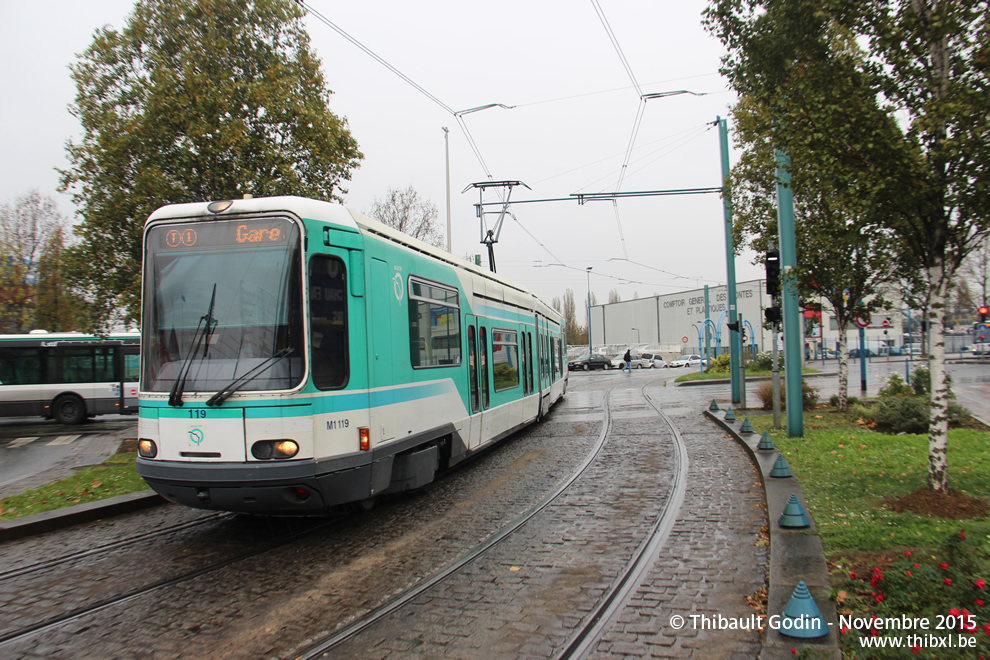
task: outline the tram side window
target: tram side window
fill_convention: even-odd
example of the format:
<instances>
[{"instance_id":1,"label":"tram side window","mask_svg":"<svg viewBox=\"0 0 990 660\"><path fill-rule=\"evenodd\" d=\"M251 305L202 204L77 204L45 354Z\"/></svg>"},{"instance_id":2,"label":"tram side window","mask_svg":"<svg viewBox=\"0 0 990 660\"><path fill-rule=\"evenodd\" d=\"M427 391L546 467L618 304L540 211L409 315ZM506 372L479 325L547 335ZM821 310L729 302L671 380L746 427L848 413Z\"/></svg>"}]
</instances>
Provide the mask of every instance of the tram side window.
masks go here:
<instances>
[{"instance_id":1,"label":"tram side window","mask_svg":"<svg viewBox=\"0 0 990 660\"><path fill-rule=\"evenodd\" d=\"M479 378L478 374L479 364L477 354L477 342L474 326L468 326L469 356L469 371L470 389L471 413L479 412L480 406L478 383Z\"/></svg>"},{"instance_id":2,"label":"tram side window","mask_svg":"<svg viewBox=\"0 0 990 660\"><path fill-rule=\"evenodd\" d=\"M519 386L519 359L517 337L517 333L512 331L492 329L493 372L494 386L496 392L513 388Z\"/></svg>"},{"instance_id":3,"label":"tram side window","mask_svg":"<svg viewBox=\"0 0 990 660\"><path fill-rule=\"evenodd\" d=\"M14 385L37 384L42 382L41 373L42 362L40 348L16 348L12 347L0 349L0 385Z\"/></svg>"},{"instance_id":4,"label":"tram side window","mask_svg":"<svg viewBox=\"0 0 990 660\"><path fill-rule=\"evenodd\" d=\"M528 365L526 341L526 331L523 331L520 337L520 367L522 374L523 392L524 396L530 394L530 386L527 374Z\"/></svg>"},{"instance_id":5,"label":"tram side window","mask_svg":"<svg viewBox=\"0 0 990 660\"><path fill-rule=\"evenodd\" d=\"M458 292L454 289L413 277L409 277L409 296L410 357L412 366L416 368L446 366L455 366L461 364L461 343Z\"/></svg>"},{"instance_id":6,"label":"tram side window","mask_svg":"<svg viewBox=\"0 0 990 660\"><path fill-rule=\"evenodd\" d=\"M318 389L339 389L347 384L349 376L349 353L346 270L342 260L328 255L315 255L310 261L309 286L311 333L312 379Z\"/></svg>"}]
</instances>

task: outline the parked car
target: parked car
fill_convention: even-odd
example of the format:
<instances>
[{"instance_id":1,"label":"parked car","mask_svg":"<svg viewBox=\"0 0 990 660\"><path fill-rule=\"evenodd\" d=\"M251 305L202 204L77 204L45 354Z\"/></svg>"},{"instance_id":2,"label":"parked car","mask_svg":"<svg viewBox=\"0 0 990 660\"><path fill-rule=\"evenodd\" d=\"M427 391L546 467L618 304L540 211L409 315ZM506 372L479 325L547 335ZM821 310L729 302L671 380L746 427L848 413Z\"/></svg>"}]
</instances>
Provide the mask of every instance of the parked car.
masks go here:
<instances>
[{"instance_id":1,"label":"parked car","mask_svg":"<svg viewBox=\"0 0 990 660\"><path fill-rule=\"evenodd\" d=\"M669 366L672 368L687 367L702 365L707 366L707 360L702 359L700 355L684 355L679 358L671 362Z\"/></svg>"},{"instance_id":2,"label":"parked car","mask_svg":"<svg viewBox=\"0 0 990 660\"><path fill-rule=\"evenodd\" d=\"M611 367L611 359L607 357L595 354L590 356L586 354L568 362L568 370L586 370L599 369L606 370Z\"/></svg>"},{"instance_id":3,"label":"parked car","mask_svg":"<svg viewBox=\"0 0 990 660\"><path fill-rule=\"evenodd\" d=\"M637 368L665 368L668 366L663 357L658 354L648 353L644 353L640 355L638 360L634 360L633 363Z\"/></svg>"},{"instance_id":4,"label":"parked car","mask_svg":"<svg viewBox=\"0 0 990 660\"><path fill-rule=\"evenodd\" d=\"M619 353L612 357L611 362L611 368L616 369L620 369L624 367L624 352Z\"/></svg>"},{"instance_id":5,"label":"parked car","mask_svg":"<svg viewBox=\"0 0 990 660\"><path fill-rule=\"evenodd\" d=\"M848 358L859 358L861 350L860 348L852 348L848 353ZM877 355L871 348L867 348L863 351L866 357L876 357Z\"/></svg>"},{"instance_id":6,"label":"parked car","mask_svg":"<svg viewBox=\"0 0 990 660\"><path fill-rule=\"evenodd\" d=\"M970 347L970 351L975 354L979 354L986 355L990 354L990 342L977 342Z\"/></svg>"}]
</instances>

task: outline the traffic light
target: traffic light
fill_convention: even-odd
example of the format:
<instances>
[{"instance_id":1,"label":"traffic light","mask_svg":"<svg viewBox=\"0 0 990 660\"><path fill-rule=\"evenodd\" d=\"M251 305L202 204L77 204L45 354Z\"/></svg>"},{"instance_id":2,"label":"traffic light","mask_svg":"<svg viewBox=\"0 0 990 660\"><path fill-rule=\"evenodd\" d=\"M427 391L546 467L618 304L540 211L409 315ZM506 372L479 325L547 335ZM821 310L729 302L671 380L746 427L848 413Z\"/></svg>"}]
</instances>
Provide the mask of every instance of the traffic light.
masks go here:
<instances>
[{"instance_id":1,"label":"traffic light","mask_svg":"<svg viewBox=\"0 0 990 660\"><path fill-rule=\"evenodd\" d=\"M781 318L781 311L780 307L776 306L768 307L764 311L766 321L770 323L775 323L780 322Z\"/></svg>"},{"instance_id":2,"label":"traffic light","mask_svg":"<svg viewBox=\"0 0 990 660\"><path fill-rule=\"evenodd\" d=\"M728 323L727 324L727 328L728 326L729 330L738 332L740 328L740 323L741 322L737 321L733 323L732 322Z\"/></svg>"},{"instance_id":3,"label":"traffic light","mask_svg":"<svg viewBox=\"0 0 990 660\"><path fill-rule=\"evenodd\" d=\"M990 309L985 305L978 308L979 320L980 323L985 323L987 319L988 314L990 314Z\"/></svg>"},{"instance_id":4,"label":"traffic light","mask_svg":"<svg viewBox=\"0 0 990 660\"><path fill-rule=\"evenodd\" d=\"M777 296L780 291L780 268L779 253L775 248L767 249L766 256L766 290L768 295L772 297Z\"/></svg>"}]
</instances>

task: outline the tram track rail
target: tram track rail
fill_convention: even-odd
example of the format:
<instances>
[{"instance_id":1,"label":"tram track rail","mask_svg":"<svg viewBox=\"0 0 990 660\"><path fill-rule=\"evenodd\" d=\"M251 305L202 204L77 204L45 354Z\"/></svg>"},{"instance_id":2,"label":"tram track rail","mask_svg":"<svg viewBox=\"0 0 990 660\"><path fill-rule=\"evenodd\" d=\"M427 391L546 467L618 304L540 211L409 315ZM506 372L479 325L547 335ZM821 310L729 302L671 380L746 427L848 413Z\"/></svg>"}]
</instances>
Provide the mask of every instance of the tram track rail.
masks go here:
<instances>
[{"instance_id":1,"label":"tram track rail","mask_svg":"<svg viewBox=\"0 0 990 660\"><path fill-rule=\"evenodd\" d=\"M63 565L109 553L143 542L150 541L221 519L235 518L235 514L223 513L217 513L204 516L197 519L169 526L97 546L93 548L64 555L6 571L0 571L0 583L35 572L43 570L50 570Z\"/></svg>"},{"instance_id":2,"label":"tram track rail","mask_svg":"<svg viewBox=\"0 0 990 660\"><path fill-rule=\"evenodd\" d=\"M500 545L552 505L579 480L598 459L606 447L613 428L612 401L612 388L608 388L603 399L603 421L600 435L583 460L552 492L466 553L434 573L343 627L314 642L292 657L301 660L328 657L338 648L412 603L420 596L433 589ZM646 392L648 386L641 388L641 394L670 430L675 448L674 471L676 475L667 497L648 534L623 570L590 613L585 616L578 629L556 657L563 658L583 658L590 654L632 593L637 589L648 572L674 525L686 491L687 451L676 427Z\"/></svg>"},{"instance_id":3,"label":"tram track rail","mask_svg":"<svg viewBox=\"0 0 990 660\"><path fill-rule=\"evenodd\" d=\"M685 496L688 467L688 459L686 447L678 429L646 390L648 386L641 389L644 398L654 409L672 432L675 448L674 482L671 486L670 493L664 504L649 533L622 574L614 583L607 596L599 601L599 606L587 617L568 643L556 657L561 659L586 658L594 651L596 646L630 597L641 584L667 539L675 523Z\"/></svg>"},{"instance_id":4,"label":"tram track rail","mask_svg":"<svg viewBox=\"0 0 990 660\"><path fill-rule=\"evenodd\" d=\"M185 572L148 583L67 611L4 633L0 633L0 649L17 643L31 637L84 618L110 608L121 606L140 597L194 580L202 576L222 570L242 562L277 550L313 535L339 522L348 516L339 515L323 519L320 523L225 558ZM207 522L201 520L173 526L162 533L170 533L195 526L196 522ZM130 539L125 539L121 543L132 544L156 534L150 533ZM24 568L27 572L40 570L46 562ZM105 552L115 544L108 544L102 548L94 549L94 552ZM51 561L64 563L63 558ZM221 514L209 519L223 518Z\"/></svg>"}]
</instances>

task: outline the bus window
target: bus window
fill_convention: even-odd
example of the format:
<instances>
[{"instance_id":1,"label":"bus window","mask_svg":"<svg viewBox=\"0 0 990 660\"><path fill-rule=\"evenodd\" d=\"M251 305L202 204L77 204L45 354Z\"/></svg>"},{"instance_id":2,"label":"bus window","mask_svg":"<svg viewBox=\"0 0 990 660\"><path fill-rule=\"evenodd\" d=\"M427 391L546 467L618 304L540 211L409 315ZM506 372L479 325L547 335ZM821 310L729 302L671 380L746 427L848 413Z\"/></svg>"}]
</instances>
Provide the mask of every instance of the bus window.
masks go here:
<instances>
[{"instance_id":1,"label":"bus window","mask_svg":"<svg viewBox=\"0 0 990 660\"><path fill-rule=\"evenodd\" d=\"M62 383L112 382L117 380L115 374L113 349L107 347L103 348L81 347L61 347L49 355L49 367L53 373L59 373L63 374Z\"/></svg>"},{"instance_id":2,"label":"bus window","mask_svg":"<svg viewBox=\"0 0 990 660\"><path fill-rule=\"evenodd\" d=\"M136 347L131 351L125 348L125 352L123 357L124 361L124 369L123 382L135 382L139 380L140 374L140 357Z\"/></svg>"},{"instance_id":3,"label":"bus window","mask_svg":"<svg viewBox=\"0 0 990 660\"><path fill-rule=\"evenodd\" d=\"M42 361L41 356L41 350L37 348L14 347L0 349L0 384L7 385L21 385L42 383L41 372Z\"/></svg>"}]
</instances>

